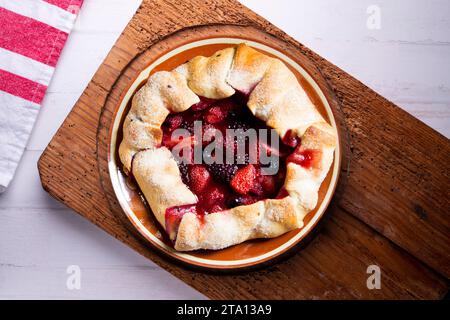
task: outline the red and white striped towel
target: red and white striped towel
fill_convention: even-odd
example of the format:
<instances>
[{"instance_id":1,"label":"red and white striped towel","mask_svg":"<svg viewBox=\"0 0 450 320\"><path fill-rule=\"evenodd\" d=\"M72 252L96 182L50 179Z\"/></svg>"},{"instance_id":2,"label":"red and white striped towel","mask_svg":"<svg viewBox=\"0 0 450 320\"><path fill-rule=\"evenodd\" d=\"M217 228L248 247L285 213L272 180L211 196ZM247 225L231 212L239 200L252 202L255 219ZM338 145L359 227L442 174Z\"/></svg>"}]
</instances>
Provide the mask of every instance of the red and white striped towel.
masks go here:
<instances>
[{"instance_id":1,"label":"red and white striped towel","mask_svg":"<svg viewBox=\"0 0 450 320\"><path fill-rule=\"evenodd\" d=\"M84 0L0 0L0 193L4 191L10 182L22 155L38 113L47 88L64 45L73 26L78 12Z\"/></svg>"}]
</instances>

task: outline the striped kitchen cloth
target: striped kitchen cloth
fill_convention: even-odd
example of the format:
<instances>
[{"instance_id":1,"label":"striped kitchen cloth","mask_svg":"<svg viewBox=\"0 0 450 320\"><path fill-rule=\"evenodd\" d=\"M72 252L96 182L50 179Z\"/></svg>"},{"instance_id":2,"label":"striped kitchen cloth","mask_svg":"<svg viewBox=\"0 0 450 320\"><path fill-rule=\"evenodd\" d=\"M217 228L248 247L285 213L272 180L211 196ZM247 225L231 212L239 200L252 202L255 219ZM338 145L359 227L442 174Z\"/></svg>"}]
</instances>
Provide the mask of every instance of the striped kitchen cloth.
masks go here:
<instances>
[{"instance_id":1,"label":"striped kitchen cloth","mask_svg":"<svg viewBox=\"0 0 450 320\"><path fill-rule=\"evenodd\" d=\"M47 88L64 45L73 26L78 12L84 0L0 0L0 193L4 191L12 179L27 142L38 113Z\"/></svg>"}]
</instances>

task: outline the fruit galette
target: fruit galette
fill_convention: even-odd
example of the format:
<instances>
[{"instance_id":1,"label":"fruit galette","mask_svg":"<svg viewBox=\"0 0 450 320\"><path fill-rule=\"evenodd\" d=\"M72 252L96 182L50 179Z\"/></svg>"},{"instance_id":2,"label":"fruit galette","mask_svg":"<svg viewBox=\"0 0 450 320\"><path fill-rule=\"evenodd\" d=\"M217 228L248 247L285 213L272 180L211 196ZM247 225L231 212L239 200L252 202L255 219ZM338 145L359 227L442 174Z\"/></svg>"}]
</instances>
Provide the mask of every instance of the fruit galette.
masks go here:
<instances>
[{"instance_id":1,"label":"fruit galette","mask_svg":"<svg viewBox=\"0 0 450 320\"><path fill-rule=\"evenodd\" d=\"M336 132L322 117L294 75L284 63L251 48L244 44L217 51L212 57L197 56L170 72L163 71L152 74L147 82L135 95L123 126L123 138L118 152L126 173L135 179L158 221L165 229L177 250L184 251L200 249L221 249L250 239L275 237L303 226L303 217L317 206L318 191L333 161L336 142Z\"/></svg>"}]
</instances>

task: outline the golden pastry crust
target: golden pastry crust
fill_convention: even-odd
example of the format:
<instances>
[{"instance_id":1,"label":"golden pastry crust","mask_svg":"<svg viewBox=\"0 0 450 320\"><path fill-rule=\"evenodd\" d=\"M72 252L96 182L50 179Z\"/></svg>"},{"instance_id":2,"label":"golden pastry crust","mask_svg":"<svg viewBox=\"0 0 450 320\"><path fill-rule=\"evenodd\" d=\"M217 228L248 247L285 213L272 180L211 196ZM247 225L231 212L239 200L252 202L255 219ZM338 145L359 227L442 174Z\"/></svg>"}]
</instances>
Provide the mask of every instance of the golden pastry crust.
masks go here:
<instances>
[{"instance_id":1,"label":"golden pastry crust","mask_svg":"<svg viewBox=\"0 0 450 320\"><path fill-rule=\"evenodd\" d=\"M165 212L167 208L182 205L196 203L198 199L182 181L178 166L171 152L165 147L151 149L137 153L133 162L132 172L143 193L155 216L161 225L165 227Z\"/></svg>"},{"instance_id":2,"label":"golden pastry crust","mask_svg":"<svg viewBox=\"0 0 450 320\"><path fill-rule=\"evenodd\" d=\"M276 237L291 230L302 227L304 216L316 207L319 188L333 162L337 136L335 130L325 121L288 67L279 60L265 55L243 44L222 50L209 57L196 57L170 72L158 72L152 75L147 83L134 97L123 127L124 138L119 148L119 154L125 169L131 170L159 223L166 229L165 213L167 208L194 203L198 201L194 193L182 182L178 167L169 149L160 146L162 134L161 126L169 112L182 112L199 101L199 96L215 99L222 99L233 95L236 90L250 94L247 106L252 113L283 136L289 131L301 139L301 148L318 153L317 163L308 169L292 162L288 163L284 187L288 194L285 198L262 200L250 205L236 207L225 211L207 214L201 219L191 212L183 215L178 227L170 230L169 236L174 241L176 250L185 251L200 249L220 249L252 239Z\"/></svg>"},{"instance_id":3,"label":"golden pastry crust","mask_svg":"<svg viewBox=\"0 0 450 320\"><path fill-rule=\"evenodd\" d=\"M216 53L209 57L197 56L186 63L174 69L187 79L189 86L197 95L213 99L221 99L226 98L234 94L235 90L227 83L227 77L232 64L235 51L235 48L228 48L216 52Z\"/></svg>"},{"instance_id":4,"label":"golden pastry crust","mask_svg":"<svg viewBox=\"0 0 450 320\"><path fill-rule=\"evenodd\" d=\"M181 251L188 251L200 249L211 249L215 250L220 249L244 242L244 241L257 238L271 238L276 237L289 231L303 226L303 218L306 212L297 207L295 199L289 197L281 199L268 199L249 205L236 207L225 211L212 213L205 216L203 221L199 220L194 214L188 213L184 215L179 227L175 243L175 249Z\"/></svg>"},{"instance_id":5,"label":"golden pastry crust","mask_svg":"<svg viewBox=\"0 0 450 320\"><path fill-rule=\"evenodd\" d=\"M162 137L162 133L161 126L170 112L182 112L200 101L199 97L188 87L186 78L174 71L170 72L164 71L160 71L150 76L147 82L134 96L132 100L132 106L125 119L123 127L123 139L119 148L119 155L126 171L130 171L133 157L138 151L154 148L160 145Z\"/></svg>"},{"instance_id":6,"label":"golden pastry crust","mask_svg":"<svg viewBox=\"0 0 450 320\"><path fill-rule=\"evenodd\" d=\"M246 44L240 44L236 47L236 51L231 69L228 76L227 81L230 86L237 90L248 94L261 80L272 63L276 60L248 47Z\"/></svg>"}]
</instances>

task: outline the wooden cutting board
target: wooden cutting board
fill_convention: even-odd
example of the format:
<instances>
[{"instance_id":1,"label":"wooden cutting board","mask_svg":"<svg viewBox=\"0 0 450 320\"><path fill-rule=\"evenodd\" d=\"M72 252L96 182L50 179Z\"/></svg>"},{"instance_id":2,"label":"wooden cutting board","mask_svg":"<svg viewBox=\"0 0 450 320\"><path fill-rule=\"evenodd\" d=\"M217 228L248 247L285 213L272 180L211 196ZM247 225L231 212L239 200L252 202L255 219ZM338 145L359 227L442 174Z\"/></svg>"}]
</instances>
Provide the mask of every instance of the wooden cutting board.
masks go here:
<instances>
[{"instance_id":1,"label":"wooden cutting board","mask_svg":"<svg viewBox=\"0 0 450 320\"><path fill-rule=\"evenodd\" d=\"M225 299L251 298L258 299L334 298L403 298L440 299L448 292L450 269L450 141L379 95L348 74L322 58L234 0L199 1L145 0L40 158L38 166L43 187L53 196L110 234L159 265L210 298ZM238 26L245 33L260 29L285 42L287 49L294 55L301 55L311 63L324 78L335 97L342 128L345 133L345 160L336 197L311 241L294 255L272 266L256 271L231 274L215 274L188 269L161 256L127 228L121 217L122 213L108 180L107 158L107 138L112 116L122 91L139 70L139 62L148 50L163 50L172 37L185 37L198 32L220 33L227 29L225 24ZM381 268L381 289L369 290L366 285L367 267L375 264Z\"/></svg>"}]
</instances>

